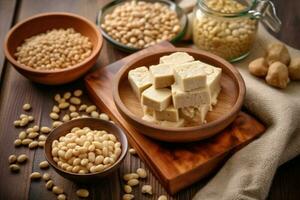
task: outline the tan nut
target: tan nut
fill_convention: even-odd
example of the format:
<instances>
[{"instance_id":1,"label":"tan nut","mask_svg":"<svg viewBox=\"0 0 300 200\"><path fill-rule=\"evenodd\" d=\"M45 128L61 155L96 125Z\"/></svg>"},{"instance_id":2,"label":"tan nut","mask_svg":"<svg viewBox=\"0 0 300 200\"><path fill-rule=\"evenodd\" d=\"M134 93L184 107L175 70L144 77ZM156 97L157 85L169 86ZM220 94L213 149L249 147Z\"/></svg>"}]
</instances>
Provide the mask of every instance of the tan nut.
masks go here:
<instances>
[{"instance_id":1,"label":"tan nut","mask_svg":"<svg viewBox=\"0 0 300 200\"><path fill-rule=\"evenodd\" d=\"M137 154L135 149L134 148L130 148L129 151L130 154L135 155Z\"/></svg>"},{"instance_id":2,"label":"tan nut","mask_svg":"<svg viewBox=\"0 0 300 200\"><path fill-rule=\"evenodd\" d=\"M48 180L45 185L45 187L49 190L51 190L54 185L54 182L52 180Z\"/></svg>"},{"instance_id":3,"label":"tan nut","mask_svg":"<svg viewBox=\"0 0 300 200\"><path fill-rule=\"evenodd\" d=\"M168 197L164 195L160 195L158 198L158 200L169 200L166 198Z\"/></svg>"},{"instance_id":4,"label":"tan nut","mask_svg":"<svg viewBox=\"0 0 300 200\"><path fill-rule=\"evenodd\" d=\"M59 119L59 115L57 113L53 112L49 114L49 115L51 119L55 120Z\"/></svg>"},{"instance_id":5,"label":"tan nut","mask_svg":"<svg viewBox=\"0 0 300 200\"><path fill-rule=\"evenodd\" d=\"M30 179L33 180L37 180L41 178L41 174L38 172L33 172L32 174L31 172Z\"/></svg>"},{"instance_id":6,"label":"tan nut","mask_svg":"<svg viewBox=\"0 0 300 200\"><path fill-rule=\"evenodd\" d=\"M127 173L129 174L125 174L123 177L124 180L127 181L131 180L132 179L138 179L139 177L140 176L136 173Z\"/></svg>"},{"instance_id":7,"label":"tan nut","mask_svg":"<svg viewBox=\"0 0 300 200\"><path fill-rule=\"evenodd\" d=\"M20 171L20 166L17 164L11 164L9 167L11 171L11 172L16 173Z\"/></svg>"},{"instance_id":8,"label":"tan nut","mask_svg":"<svg viewBox=\"0 0 300 200\"><path fill-rule=\"evenodd\" d=\"M52 192L57 195L62 194L64 192L63 189L58 186L54 186L52 189Z\"/></svg>"},{"instance_id":9,"label":"tan nut","mask_svg":"<svg viewBox=\"0 0 300 200\"><path fill-rule=\"evenodd\" d=\"M265 77L267 74L269 66L268 65L266 60L264 59L266 58L260 57L262 58L258 58L249 63L249 64L248 68L250 73L256 76L261 77Z\"/></svg>"},{"instance_id":10,"label":"tan nut","mask_svg":"<svg viewBox=\"0 0 300 200\"><path fill-rule=\"evenodd\" d=\"M45 181L49 181L51 177L52 176L48 173L44 173L42 177L43 180Z\"/></svg>"},{"instance_id":11,"label":"tan nut","mask_svg":"<svg viewBox=\"0 0 300 200\"><path fill-rule=\"evenodd\" d=\"M128 185L132 187L133 186L135 186L139 184L139 180L137 179L130 179L127 183Z\"/></svg>"},{"instance_id":12,"label":"tan nut","mask_svg":"<svg viewBox=\"0 0 300 200\"><path fill-rule=\"evenodd\" d=\"M46 169L49 168L49 163L47 161L43 161L39 163L39 167L42 169Z\"/></svg>"},{"instance_id":13,"label":"tan nut","mask_svg":"<svg viewBox=\"0 0 300 200\"><path fill-rule=\"evenodd\" d=\"M81 104L81 100L77 97L71 97L70 102L71 103L75 105L77 105Z\"/></svg>"},{"instance_id":14,"label":"tan nut","mask_svg":"<svg viewBox=\"0 0 300 200\"><path fill-rule=\"evenodd\" d=\"M22 145L22 140L20 139L16 139L14 142L15 147L18 147Z\"/></svg>"},{"instance_id":15,"label":"tan nut","mask_svg":"<svg viewBox=\"0 0 300 200\"><path fill-rule=\"evenodd\" d=\"M43 126L43 128L42 126L40 130L41 132L46 134L51 132L51 129L49 127Z\"/></svg>"},{"instance_id":16,"label":"tan nut","mask_svg":"<svg viewBox=\"0 0 300 200\"><path fill-rule=\"evenodd\" d=\"M300 57L296 57L298 58L292 58L289 67L288 65L289 76L291 80L300 80Z\"/></svg>"},{"instance_id":17,"label":"tan nut","mask_svg":"<svg viewBox=\"0 0 300 200\"><path fill-rule=\"evenodd\" d=\"M83 94L83 91L79 89L78 89L73 92L74 96L79 97Z\"/></svg>"},{"instance_id":18,"label":"tan nut","mask_svg":"<svg viewBox=\"0 0 300 200\"><path fill-rule=\"evenodd\" d=\"M132 194L124 194L122 198L124 200L130 200L134 199L134 195Z\"/></svg>"},{"instance_id":19,"label":"tan nut","mask_svg":"<svg viewBox=\"0 0 300 200\"><path fill-rule=\"evenodd\" d=\"M146 178L147 177L147 173L145 169L141 168L138 168L136 172L139 176L141 178Z\"/></svg>"},{"instance_id":20,"label":"tan nut","mask_svg":"<svg viewBox=\"0 0 300 200\"><path fill-rule=\"evenodd\" d=\"M274 63L270 65L267 76L266 77L266 82L270 85L281 89L286 88L289 82L288 72L288 68L282 63L278 62L274 62Z\"/></svg>"},{"instance_id":21,"label":"tan nut","mask_svg":"<svg viewBox=\"0 0 300 200\"><path fill-rule=\"evenodd\" d=\"M89 191L86 189L78 189L76 192L76 194L78 197L85 198L89 196Z\"/></svg>"},{"instance_id":22,"label":"tan nut","mask_svg":"<svg viewBox=\"0 0 300 200\"><path fill-rule=\"evenodd\" d=\"M28 156L26 154L22 154L18 156L17 161L19 163L24 163L28 160Z\"/></svg>"},{"instance_id":23,"label":"tan nut","mask_svg":"<svg viewBox=\"0 0 300 200\"><path fill-rule=\"evenodd\" d=\"M29 149L34 149L38 147L38 141L32 141L28 146Z\"/></svg>"},{"instance_id":24,"label":"tan nut","mask_svg":"<svg viewBox=\"0 0 300 200\"><path fill-rule=\"evenodd\" d=\"M290 61L290 56L288 50L284 44L282 43L273 43L268 46L267 51L266 58L269 65L270 65L275 62L278 61L286 65L288 65Z\"/></svg>"},{"instance_id":25,"label":"tan nut","mask_svg":"<svg viewBox=\"0 0 300 200\"><path fill-rule=\"evenodd\" d=\"M65 194L60 194L57 196L57 200L66 200L67 198Z\"/></svg>"},{"instance_id":26,"label":"tan nut","mask_svg":"<svg viewBox=\"0 0 300 200\"><path fill-rule=\"evenodd\" d=\"M59 113L60 112L60 108L58 106L54 105L52 109L52 112Z\"/></svg>"},{"instance_id":27,"label":"tan nut","mask_svg":"<svg viewBox=\"0 0 300 200\"><path fill-rule=\"evenodd\" d=\"M149 194L152 195L152 186L150 185L143 185L141 191L141 192L145 194Z\"/></svg>"},{"instance_id":28,"label":"tan nut","mask_svg":"<svg viewBox=\"0 0 300 200\"><path fill-rule=\"evenodd\" d=\"M31 109L31 105L28 103L27 103L23 105L23 110L28 111Z\"/></svg>"},{"instance_id":29,"label":"tan nut","mask_svg":"<svg viewBox=\"0 0 300 200\"><path fill-rule=\"evenodd\" d=\"M127 193L131 193L132 191L132 187L128 185L124 185L124 192Z\"/></svg>"},{"instance_id":30,"label":"tan nut","mask_svg":"<svg viewBox=\"0 0 300 200\"><path fill-rule=\"evenodd\" d=\"M8 158L8 163L11 164L15 163L17 160L17 159L16 155L12 154L14 155L10 155Z\"/></svg>"}]
</instances>

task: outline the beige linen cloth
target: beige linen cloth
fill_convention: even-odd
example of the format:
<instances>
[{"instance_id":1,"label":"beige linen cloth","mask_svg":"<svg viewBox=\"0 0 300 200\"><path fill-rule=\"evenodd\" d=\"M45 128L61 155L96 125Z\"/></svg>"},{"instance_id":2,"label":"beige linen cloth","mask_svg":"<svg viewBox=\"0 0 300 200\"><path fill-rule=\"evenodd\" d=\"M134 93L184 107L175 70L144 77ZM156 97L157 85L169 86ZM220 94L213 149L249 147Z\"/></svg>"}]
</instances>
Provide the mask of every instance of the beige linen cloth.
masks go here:
<instances>
[{"instance_id":1,"label":"beige linen cloth","mask_svg":"<svg viewBox=\"0 0 300 200\"><path fill-rule=\"evenodd\" d=\"M234 64L243 76L246 86L246 95L244 105L254 115L266 124L267 128L266 132L259 138L255 140L234 154L211 180L194 196L193 200L259 200L266 199L274 175L277 167L300 154L300 81L296 82L291 82L286 89L282 90L270 87L263 80L250 75L247 69L248 63L254 59L263 56L265 52L265 47L270 43L278 41L267 32L264 27L260 26L257 41L250 55L244 60ZM196 4L197 0L175 0L186 12L190 12ZM300 57L300 51L289 47L289 51L292 57L296 56Z\"/></svg>"},{"instance_id":2,"label":"beige linen cloth","mask_svg":"<svg viewBox=\"0 0 300 200\"><path fill-rule=\"evenodd\" d=\"M264 80L255 77L249 74L247 67L248 63L252 60L263 55L265 50L266 45L272 42L276 42L276 39L269 34L262 26L260 26L258 39L249 57L241 62L234 64L242 74L246 85L246 96L244 104L255 116L265 123L268 127L265 133L259 138L255 140L237 152L231 157L214 177L194 196L193 200L253 200L266 198L275 172L278 166L300 154L300 81L296 82L291 82L286 89L282 90L273 88L267 85ZM300 56L300 51L290 48L289 51L292 56Z\"/></svg>"}]
</instances>

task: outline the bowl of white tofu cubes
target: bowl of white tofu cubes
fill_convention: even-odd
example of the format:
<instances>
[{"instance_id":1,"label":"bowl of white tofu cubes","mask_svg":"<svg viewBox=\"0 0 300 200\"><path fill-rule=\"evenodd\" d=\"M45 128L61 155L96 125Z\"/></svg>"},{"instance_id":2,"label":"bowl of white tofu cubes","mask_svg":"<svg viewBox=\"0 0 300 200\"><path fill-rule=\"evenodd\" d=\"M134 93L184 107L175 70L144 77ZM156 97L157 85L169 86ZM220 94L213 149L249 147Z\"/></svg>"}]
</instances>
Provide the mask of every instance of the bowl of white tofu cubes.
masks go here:
<instances>
[{"instance_id":1,"label":"bowl of white tofu cubes","mask_svg":"<svg viewBox=\"0 0 300 200\"><path fill-rule=\"evenodd\" d=\"M238 70L228 62L217 56L204 51L186 48L168 48L154 52L146 53L132 60L123 66L121 70L115 76L113 88L113 97L117 108L119 112L125 120L141 133L155 139L168 142L189 142L201 140L212 136L218 133L228 126L236 117L241 109L246 91L244 82Z\"/></svg>"}]
</instances>

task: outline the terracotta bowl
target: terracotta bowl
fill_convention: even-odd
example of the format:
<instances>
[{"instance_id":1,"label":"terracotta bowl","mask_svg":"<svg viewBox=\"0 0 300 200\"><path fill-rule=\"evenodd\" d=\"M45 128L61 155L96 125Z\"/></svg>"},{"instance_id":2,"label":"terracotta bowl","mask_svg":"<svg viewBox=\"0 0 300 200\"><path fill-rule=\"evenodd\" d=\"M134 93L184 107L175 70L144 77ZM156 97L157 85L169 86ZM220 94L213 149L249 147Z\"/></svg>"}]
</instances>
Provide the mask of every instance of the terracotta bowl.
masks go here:
<instances>
[{"instance_id":1,"label":"terracotta bowl","mask_svg":"<svg viewBox=\"0 0 300 200\"><path fill-rule=\"evenodd\" d=\"M235 118L239 112L242 106L245 94L245 84L240 74L236 68L228 62L217 56L207 52L199 50L184 48L171 48L158 51L146 53L138 57L125 65L115 76L113 84L113 98L118 110L125 120L141 133L158 140L170 142L188 142L200 140L213 136L229 125ZM132 90L128 80L128 71L141 66L148 66L160 63L159 62L160 57L179 51L186 52L191 55L197 60L210 64L216 67L222 68L221 85L222 89L219 95L217 104L212 111L207 114L206 119L207 123L200 125L190 125L186 127L182 127L178 128L174 127L164 127L142 120L143 113L140 101L136 97Z\"/></svg>"},{"instance_id":2,"label":"terracotta bowl","mask_svg":"<svg viewBox=\"0 0 300 200\"><path fill-rule=\"evenodd\" d=\"M69 13L46 13L33 16L15 25L7 34L4 44L4 52L6 57L16 70L29 79L35 82L50 85L54 85L67 83L77 79L90 69L96 62L103 44L103 38L96 25L81 16ZM47 70L38 70L24 65L17 62L14 55L16 48L22 44L26 38L45 32L48 30L56 28L71 28L72 26L76 31L89 38L93 45L93 49L91 55L82 62L75 65L69 68L51 71Z\"/></svg>"},{"instance_id":3,"label":"terracotta bowl","mask_svg":"<svg viewBox=\"0 0 300 200\"><path fill-rule=\"evenodd\" d=\"M110 122L104 120L92 118L82 118L80 119L72 120L63 124L55 129L48 135L45 146L44 151L45 156L50 165L54 168L57 173L66 178L73 181L77 182L81 182L85 183L94 182L101 178L105 177L109 175L113 172L117 170L124 159L126 155L128 148L128 143L127 138L124 132L116 125ZM59 167L55 161L54 161L51 153L52 149L52 142L57 139L61 136L66 135L73 127L79 127L81 128L88 127L92 129L105 130L110 133L115 135L121 144L122 153L118 159L115 163L105 170L101 172L84 174L79 174L66 171Z\"/></svg>"}]
</instances>

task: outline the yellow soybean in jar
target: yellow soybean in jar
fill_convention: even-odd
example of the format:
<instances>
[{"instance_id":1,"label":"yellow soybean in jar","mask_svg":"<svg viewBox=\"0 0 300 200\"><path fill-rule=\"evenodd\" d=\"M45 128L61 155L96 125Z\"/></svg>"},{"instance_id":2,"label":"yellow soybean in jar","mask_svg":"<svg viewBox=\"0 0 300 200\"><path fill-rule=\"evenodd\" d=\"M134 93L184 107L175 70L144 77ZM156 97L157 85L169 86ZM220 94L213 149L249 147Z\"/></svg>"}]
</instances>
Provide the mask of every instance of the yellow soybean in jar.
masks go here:
<instances>
[{"instance_id":1,"label":"yellow soybean in jar","mask_svg":"<svg viewBox=\"0 0 300 200\"><path fill-rule=\"evenodd\" d=\"M248 55L255 41L257 33L259 19L262 19L262 22L270 27L274 31L279 31L281 23L277 17L272 2L265 0L258 1L256 0L212 0L198 0L197 6L194 10L193 33L193 40L195 45L200 49L211 52L232 62L234 62L244 58ZM267 15L269 16L266 18L262 18Z\"/></svg>"}]
</instances>

